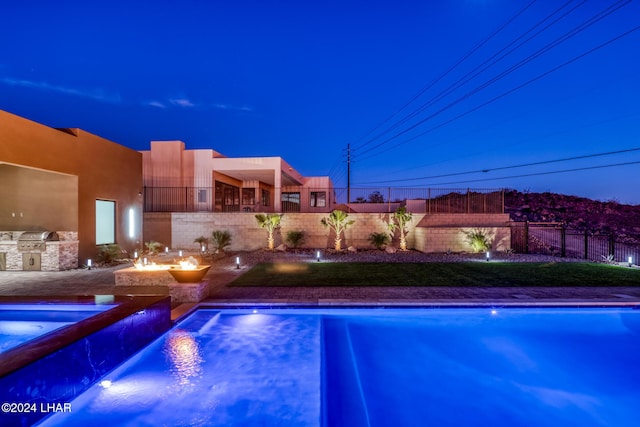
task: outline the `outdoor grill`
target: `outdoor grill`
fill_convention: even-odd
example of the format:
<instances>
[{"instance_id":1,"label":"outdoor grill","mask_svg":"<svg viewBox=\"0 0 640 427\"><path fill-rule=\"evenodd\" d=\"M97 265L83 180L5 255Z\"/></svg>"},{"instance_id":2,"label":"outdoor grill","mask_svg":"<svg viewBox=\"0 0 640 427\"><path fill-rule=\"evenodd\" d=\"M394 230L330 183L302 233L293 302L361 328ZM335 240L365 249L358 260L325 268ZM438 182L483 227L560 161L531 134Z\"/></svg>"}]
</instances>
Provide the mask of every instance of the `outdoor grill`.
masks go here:
<instances>
[{"instance_id":1,"label":"outdoor grill","mask_svg":"<svg viewBox=\"0 0 640 427\"><path fill-rule=\"evenodd\" d=\"M39 251L45 251L47 241L58 241L59 237L56 232L44 231L25 231L19 237L17 243L17 249L22 252Z\"/></svg>"}]
</instances>

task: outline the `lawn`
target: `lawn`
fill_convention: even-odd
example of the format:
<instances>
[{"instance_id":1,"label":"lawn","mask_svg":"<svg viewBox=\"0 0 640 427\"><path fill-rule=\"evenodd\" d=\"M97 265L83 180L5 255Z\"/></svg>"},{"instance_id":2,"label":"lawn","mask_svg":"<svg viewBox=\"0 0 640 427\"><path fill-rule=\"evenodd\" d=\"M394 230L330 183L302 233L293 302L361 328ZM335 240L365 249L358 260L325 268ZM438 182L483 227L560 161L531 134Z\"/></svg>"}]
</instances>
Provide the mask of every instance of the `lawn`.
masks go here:
<instances>
[{"instance_id":1,"label":"lawn","mask_svg":"<svg viewBox=\"0 0 640 427\"><path fill-rule=\"evenodd\" d=\"M477 286L512 287L591 286L640 286L640 269L634 269L613 265L590 263L522 263L496 262L422 263L317 263L263 263L257 265L234 281L228 286L293 287L347 286Z\"/></svg>"}]
</instances>

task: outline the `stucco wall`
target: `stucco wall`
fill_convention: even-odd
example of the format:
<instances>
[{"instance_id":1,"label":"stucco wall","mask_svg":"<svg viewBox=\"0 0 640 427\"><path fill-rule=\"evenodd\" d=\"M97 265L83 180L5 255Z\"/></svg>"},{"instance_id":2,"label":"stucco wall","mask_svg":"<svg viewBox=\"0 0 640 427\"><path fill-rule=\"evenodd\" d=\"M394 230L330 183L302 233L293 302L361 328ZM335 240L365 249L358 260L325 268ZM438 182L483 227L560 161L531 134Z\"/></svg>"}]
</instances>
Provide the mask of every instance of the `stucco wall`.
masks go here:
<instances>
[{"instance_id":1,"label":"stucco wall","mask_svg":"<svg viewBox=\"0 0 640 427\"><path fill-rule=\"evenodd\" d=\"M116 201L116 243L127 249L136 247L142 235L142 173L142 154L113 142L79 129L55 129L0 110L0 163L39 170L43 172L63 174L75 177L77 184L65 181L65 185L54 188L47 187L47 192L69 199L69 188L77 185L75 202L64 209L58 209L54 202L39 206L27 224L34 227L57 228L52 224L59 223L62 229L78 233L79 245L78 251L80 260L84 262L88 258L95 258L98 251L95 239L96 230L95 209L96 199ZM16 201L15 206L3 207L3 212L24 212L27 206L35 205L33 199L27 203L14 197L18 188L34 188L38 186L37 174L22 174L12 179L13 186L3 190L8 199ZM133 237L128 236L129 208L134 209L135 233ZM2 221L6 229L24 229L26 224L15 224Z\"/></svg>"}]
</instances>

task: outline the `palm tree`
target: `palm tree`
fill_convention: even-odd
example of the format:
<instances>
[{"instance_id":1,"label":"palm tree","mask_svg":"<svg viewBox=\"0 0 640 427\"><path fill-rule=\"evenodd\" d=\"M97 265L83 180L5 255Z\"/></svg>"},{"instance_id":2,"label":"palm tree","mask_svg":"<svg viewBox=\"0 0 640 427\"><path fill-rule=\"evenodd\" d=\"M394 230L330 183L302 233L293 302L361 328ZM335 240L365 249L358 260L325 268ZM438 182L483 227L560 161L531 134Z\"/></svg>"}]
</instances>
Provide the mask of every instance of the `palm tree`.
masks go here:
<instances>
[{"instance_id":1,"label":"palm tree","mask_svg":"<svg viewBox=\"0 0 640 427\"><path fill-rule=\"evenodd\" d=\"M406 207L398 207L395 212L392 216L392 222L389 223L389 229L393 234L397 228L400 233L400 249L406 252L407 248L406 235L410 232L407 228L407 224L411 222L412 218L412 213L406 211Z\"/></svg>"},{"instance_id":2,"label":"palm tree","mask_svg":"<svg viewBox=\"0 0 640 427\"><path fill-rule=\"evenodd\" d=\"M274 231L280 227L280 225L282 214L256 214L255 217L257 221L259 226L266 229L268 234L268 246L269 250L274 250L274 239L273 235Z\"/></svg>"},{"instance_id":3,"label":"palm tree","mask_svg":"<svg viewBox=\"0 0 640 427\"><path fill-rule=\"evenodd\" d=\"M326 227L331 227L329 228L335 232L334 248L337 252L341 250L341 234L351 225L356 221L347 219L348 215L345 211L339 210L333 210L329 216L329 217L321 219L321 223Z\"/></svg>"}]
</instances>

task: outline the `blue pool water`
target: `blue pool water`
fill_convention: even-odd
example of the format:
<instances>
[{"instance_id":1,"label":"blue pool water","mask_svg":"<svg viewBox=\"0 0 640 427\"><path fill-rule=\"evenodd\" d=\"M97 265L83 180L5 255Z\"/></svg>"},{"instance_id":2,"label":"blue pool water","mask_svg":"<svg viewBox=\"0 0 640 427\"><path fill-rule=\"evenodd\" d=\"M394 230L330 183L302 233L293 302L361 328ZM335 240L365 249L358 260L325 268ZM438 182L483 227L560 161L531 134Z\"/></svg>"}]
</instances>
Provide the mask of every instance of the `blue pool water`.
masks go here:
<instances>
[{"instance_id":1,"label":"blue pool water","mask_svg":"<svg viewBox=\"0 0 640 427\"><path fill-rule=\"evenodd\" d=\"M9 305L0 305L0 353L5 352L29 341L64 327L80 321L113 307L113 305L47 304L13 304Z\"/></svg>"},{"instance_id":2,"label":"blue pool water","mask_svg":"<svg viewBox=\"0 0 640 427\"><path fill-rule=\"evenodd\" d=\"M628 308L594 308L502 309L477 308L471 309L317 309L225 310L201 309L101 379L97 384L71 402L71 412L53 414L40 425L197 426L454 426L487 425L529 426L551 425L574 426L636 426L640 417L640 367L640 310Z\"/></svg>"}]
</instances>

